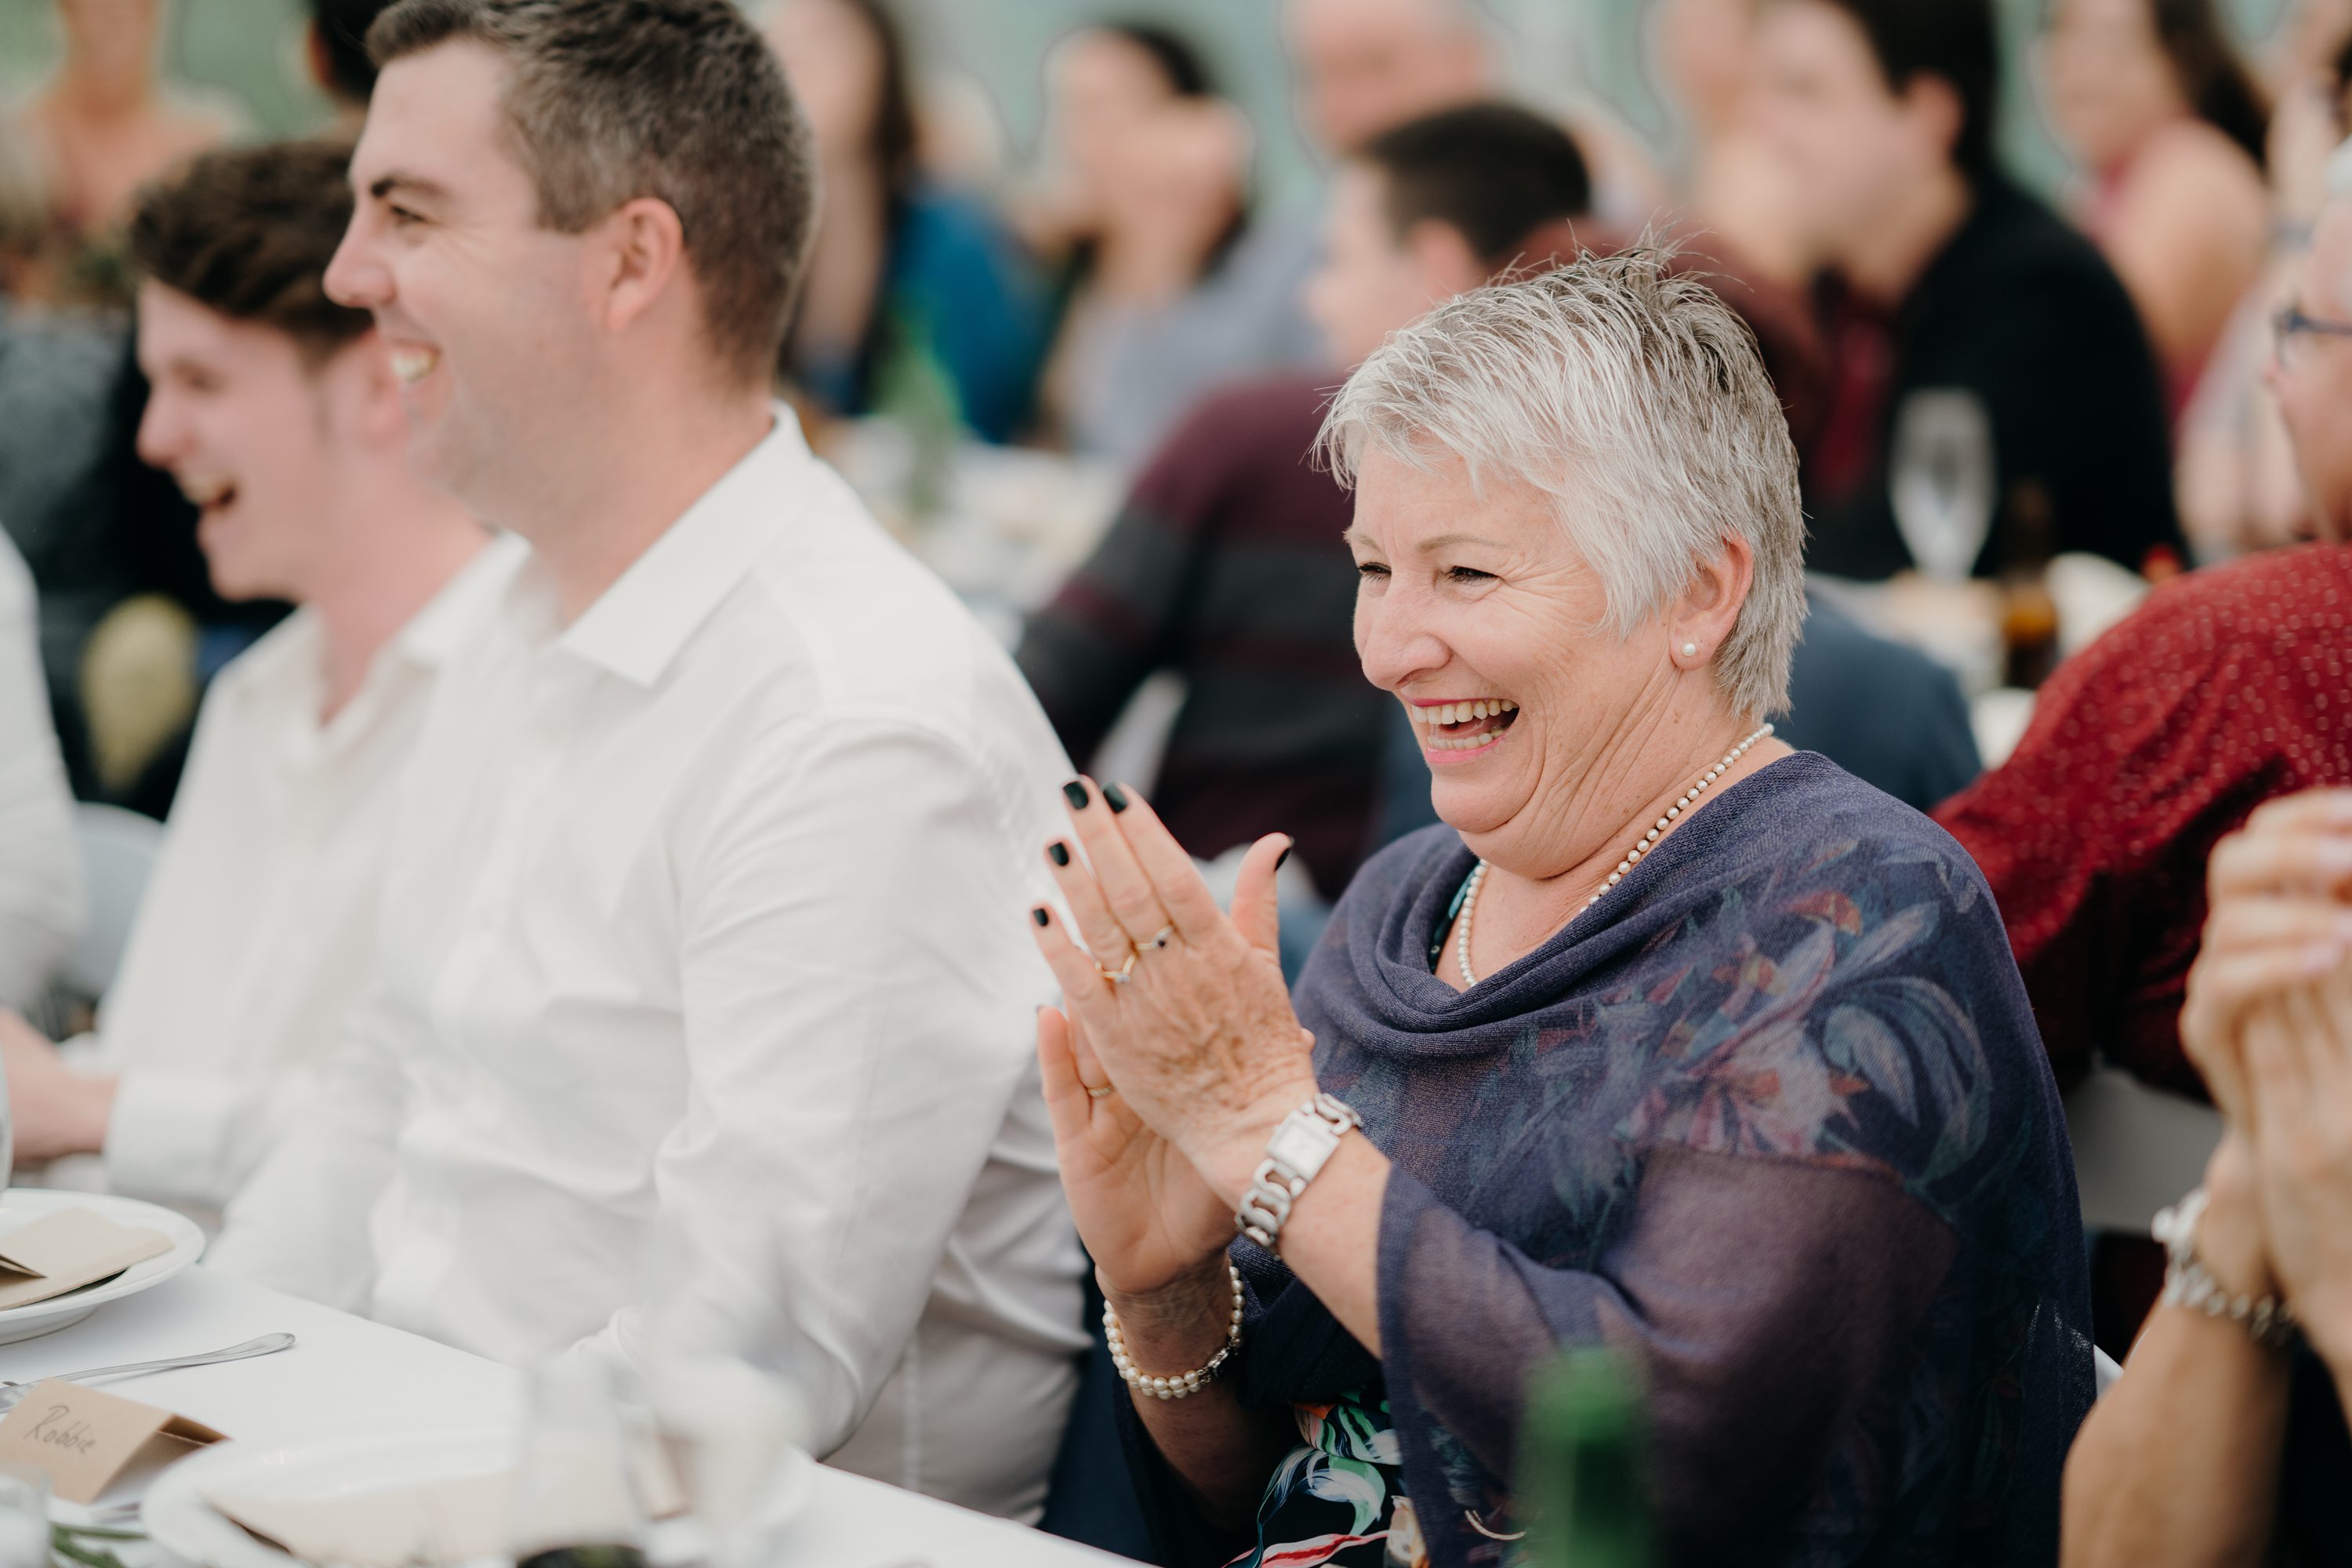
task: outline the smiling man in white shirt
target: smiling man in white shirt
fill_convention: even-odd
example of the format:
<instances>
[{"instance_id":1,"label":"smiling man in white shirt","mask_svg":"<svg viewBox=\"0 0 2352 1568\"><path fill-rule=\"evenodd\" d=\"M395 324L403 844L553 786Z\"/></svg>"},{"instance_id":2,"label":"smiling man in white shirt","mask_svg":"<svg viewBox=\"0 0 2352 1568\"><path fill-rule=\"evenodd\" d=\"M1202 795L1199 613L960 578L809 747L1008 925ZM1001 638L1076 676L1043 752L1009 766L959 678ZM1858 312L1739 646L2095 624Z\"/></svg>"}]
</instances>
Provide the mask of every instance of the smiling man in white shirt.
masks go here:
<instances>
[{"instance_id":1,"label":"smiling man in white shirt","mask_svg":"<svg viewBox=\"0 0 2352 1568\"><path fill-rule=\"evenodd\" d=\"M14 1015L0 1015L0 1037L20 1163L103 1152L100 1165L74 1159L48 1173L57 1184L102 1184L212 1218L268 1151L370 975L393 784L415 742L428 693L456 647L487 612L486 530L408 471L406 421L371 317L327 299L322 278L351 210L346 146L311 142L213 153L142 197L129 233L141 281L139 354L152 388L138 437L142 457L171 473L202 509L197 535L215 586L228 599L286 598L302 606L216 678L203 709L168 835L96 1035L71 1043L72 1066Z\"/></svg>"},{"instance_id":2,"label":"smiling man in white shirt","mask_svg":"<svg viewBox=\"0 0 2352 1568\"><path fill-rule=\"evenodd\" d=\"M646 1262L655 1235L697 1304L759 1330L799 1377L821 1453L869 1475L1011 1515L1034 1514L1076 1376L1081 1258L1060 1197L1031 1060L1034 1011L1054 990L1024 932L1067 762L1002 647L868 517L766 392L815 215L807 141L773 58L730 0L403 0L370 34L382 72L352 173L360 205L328 282L338 299L371 309L394 354L422 471L533 547L503 588L493 626L434 706L394 843L377 994L359 1012L329 1082L233 1210L215 1263L511 1363L572 1353L655 1361Z\"/></svg>"}]
</instances>

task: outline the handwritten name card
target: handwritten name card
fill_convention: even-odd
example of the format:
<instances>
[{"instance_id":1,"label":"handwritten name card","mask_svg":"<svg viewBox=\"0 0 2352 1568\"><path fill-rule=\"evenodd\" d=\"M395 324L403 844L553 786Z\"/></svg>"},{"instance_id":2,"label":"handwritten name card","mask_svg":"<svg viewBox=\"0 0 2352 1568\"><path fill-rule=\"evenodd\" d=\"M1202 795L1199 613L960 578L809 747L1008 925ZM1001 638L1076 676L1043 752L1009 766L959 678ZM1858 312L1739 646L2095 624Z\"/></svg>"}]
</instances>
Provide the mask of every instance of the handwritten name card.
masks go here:
<instances>
[{"instance_id":1,"label":"handwritten name card","mask_svg":"<svg viewBox=\"0 0 2352 1568\"><path fill-rule=\"evenodd\" d=\"M77 1504L93 1503L113 1479L142 1457L164 1461L222 1439L222 1434L185 1417L68 1382L46 1381L35 1386L0 1425L0 1461L26 1466L47 1472L58 1498Z\"/></svg>"}]
</instances>

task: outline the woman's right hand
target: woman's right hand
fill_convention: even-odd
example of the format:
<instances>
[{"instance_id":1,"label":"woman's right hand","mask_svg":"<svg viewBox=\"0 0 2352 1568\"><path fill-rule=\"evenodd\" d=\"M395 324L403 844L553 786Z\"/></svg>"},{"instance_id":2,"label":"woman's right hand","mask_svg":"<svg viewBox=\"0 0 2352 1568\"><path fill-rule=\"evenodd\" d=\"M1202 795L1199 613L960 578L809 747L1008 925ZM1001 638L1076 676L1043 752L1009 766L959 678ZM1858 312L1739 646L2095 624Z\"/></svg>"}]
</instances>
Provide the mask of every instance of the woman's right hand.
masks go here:
<instances>
[{"instance_id":1,"label":"woman's right hand","mask_svg":"<svg viewBox=\"0 0 2352 1568\"><path fill-rule=\"evenodd\" d=\"M1192 1282L1213 1267L1222 1278L1222 1259L1235 1233L1232 1212L1212 1191L1182 1152L1144 1122L1115 1090L1097 1099L1088 1088L1108 1086L1107 1077L1075 1018L1051 1007L1038 1012L1039 1051L1045 1095L1054 1128L1061 1176L1073 1215L1107 1294L1117 1299L1150 1298Z\"/></svg>"},{"instance_id":2,"label":"woman's right hand","mask_svg":"<svg viewBox=\"0 0 2352 1568\"><path fill-rule=\"evenodd\" d=\"M1116 1305L1168 1296L1171 1309L1181 1307L1179 1298L1205 1293L1225 1302L1224 1253L1237 1233L1233 1208L1218 1197L1182 1151L1147 1124L1117 1091L1075 1016L1052 1007L1038 1014L1040 1069L1065 1190L1079 1231L1097 1266L1098 1281ZM1279 896L1271 864L1245 868L1233 898L1232 919L1241 936L1271 962L1279 964Z\"/></svg>"}]
</instances>

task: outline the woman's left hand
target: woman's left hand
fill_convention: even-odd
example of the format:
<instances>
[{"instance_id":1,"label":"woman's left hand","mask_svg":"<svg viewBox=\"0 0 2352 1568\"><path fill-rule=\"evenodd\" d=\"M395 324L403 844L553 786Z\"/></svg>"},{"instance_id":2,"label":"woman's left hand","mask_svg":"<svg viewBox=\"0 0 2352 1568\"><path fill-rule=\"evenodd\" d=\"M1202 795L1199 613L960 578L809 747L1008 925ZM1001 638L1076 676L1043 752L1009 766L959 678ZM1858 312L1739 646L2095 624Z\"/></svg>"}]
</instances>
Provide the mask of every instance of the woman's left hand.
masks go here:
<instances>
[{"instance_id":1,"label":"woman's left hand","mask_svg":"<svg viewBox=\"0 0 2352 1568\"><path fill-rule=\"evenodd\" d=\"M1221 911L1192 862L1146 803L1131 792L1107 793L1080 779L1066 793L1083 857L1054 870L1078 930L1076 942L1051 910L1034 933L1114 1089L1146 1123L1176 1144L1219 1194L1235 1203L1250 1183L1275 1125L1316 1092L1309 1037L1293 1012L1276 953L1276 870L1289 844L1279 836L1258 841L1242 863L1232 919Z\"/></svg>"},{"instance_id":2,"label":"woman's left hand","mask_svg":"<svg viewBox=\"0 0 2352 1568\"><path fill-rule=\"evenodd\" d=\"M2352 960L2352 791L2322 789L2270 802L2254 812L2244 828L2221 840L2211 858L2209 873L2210 914L2179 1024L2183 1048L2204 1077L2216 1104L2235 1125L2250 1118L2241 1024L2251 1009L2310 984Z\"/></svg>"},{"instance_id":3,"label":"woman's left hand","mask_svg":"<svg viewBox=\"0 0 2352 1568\"><path fill-rule=\"evenodd\" d=\"M2288 990L2250 1010L2242 1026L2256 1189L2271 1270L2294 1308L2311 1341L2343 1379L2352 1375L2352 975L2339 974L2316 984Z\"/></svg>"}]
</instances>

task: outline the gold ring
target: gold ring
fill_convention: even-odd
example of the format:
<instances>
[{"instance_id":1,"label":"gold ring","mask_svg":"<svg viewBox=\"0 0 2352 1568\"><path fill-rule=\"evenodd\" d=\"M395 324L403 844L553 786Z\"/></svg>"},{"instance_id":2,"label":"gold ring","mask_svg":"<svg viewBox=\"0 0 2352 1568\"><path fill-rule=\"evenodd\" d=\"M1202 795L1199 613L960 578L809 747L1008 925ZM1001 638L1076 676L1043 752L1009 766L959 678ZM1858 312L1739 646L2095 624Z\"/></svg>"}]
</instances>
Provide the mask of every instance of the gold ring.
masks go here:
<instances>
[{"instance_id":1,"label":"gold ring","mask_svg":"<svg viewBox=\"0 0 2352 1568\"><path fill-rule=\"evenodd\" d=\"M1153 951L1162 950L1171 945L1176 935L1176 928L1172 922L1162 926L1158 932L1145 942L1142 946Z\"/></svg>"},{"instance_id":2,"label":"gold ring","mask_svg":"<svg viewBox=\"0 0 2352 1568\"><path fill-rule=\"evenodd\" d=\"M1104 980L1114 985L1123 985L1129 983L1139 955L1132 948L1124 963L1116 971L1104 968L1097 963L1097 971Z\"/></svg>"},{"instance_id":3,"label":"gold ring","mask_svg":"<svg viewBox=\"0 0 2352 1568\"><path fill-rule=\"evenodd\" d=\"M1100 1100L1107 1098L1116 1092L1115 1087L1107 1085L1099 1088L1088 1087L1087 1090L1091 1100Z\"/></svg>"}]
</instances>

